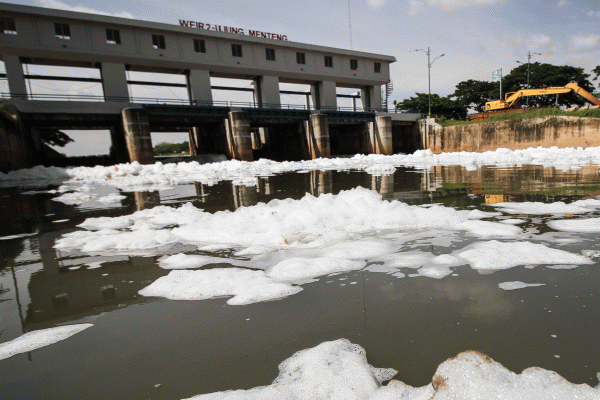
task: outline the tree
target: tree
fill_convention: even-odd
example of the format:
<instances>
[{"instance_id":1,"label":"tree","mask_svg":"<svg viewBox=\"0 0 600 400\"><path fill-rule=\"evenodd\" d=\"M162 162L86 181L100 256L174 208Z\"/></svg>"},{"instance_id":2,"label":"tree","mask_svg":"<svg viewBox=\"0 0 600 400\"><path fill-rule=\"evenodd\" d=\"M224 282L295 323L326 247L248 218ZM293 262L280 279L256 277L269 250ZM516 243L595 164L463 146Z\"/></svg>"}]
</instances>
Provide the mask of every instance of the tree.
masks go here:
<instances>
[{"instance_id":1,"label":"tree","mask_svg":"<svg viewBox=\"0 0 600 400\"><path fill-rule=\"evenodd\" d=\"M467 109L473 109L478 112L485 112L485 103L499 98L499 84L490 82L474 80L470 79L470 80L460 82L456 87L455 92L448 97L457 99L455 100L463 107Z\"/></svg>"},{"instance_id":2,"label":"tree","mask_svg":"<svg viewBox=\"0 0 600 400\"><path fill-rule=\"evenodd\" d=\"M467 114L467 107L463 106L457 101L452 100L447 97L441 97L436 94L431 94L431 110L432 114L442 116L449 119L465 119ZM416 97L412 97L401 102L395 104L397 109L418 111L424 114L428 114L429 100L429 95L425 93L416 93Z\"/></svg>"},{"instance_id":3,"label":"tree","mask_svg":"<svg viewBox=\"0 0 600 400\"><path fill-rule=\"evenodd\" d=\"M530 71L530 88L543 88L553 86L564 86L568 83L573 82L590 92L594 92L594 88L589 80L590 75L585 73L583 68L579 68L570 66L555 66L555 65L536 62L529 65ZM503 93L513 92L527 88L527 64L523 64L511 71L503 80ZM569 107L573 105L582 105L587 104L586 100L574 93L563 94L559 95L558 94L558 105ZM529 107L547 107L555 105L557 102L556 96L552 95L550 96L533 96L529 97ZM521 105L525 104L527 100L525 98L521 100Z\"/></svg>"}]
</instances>

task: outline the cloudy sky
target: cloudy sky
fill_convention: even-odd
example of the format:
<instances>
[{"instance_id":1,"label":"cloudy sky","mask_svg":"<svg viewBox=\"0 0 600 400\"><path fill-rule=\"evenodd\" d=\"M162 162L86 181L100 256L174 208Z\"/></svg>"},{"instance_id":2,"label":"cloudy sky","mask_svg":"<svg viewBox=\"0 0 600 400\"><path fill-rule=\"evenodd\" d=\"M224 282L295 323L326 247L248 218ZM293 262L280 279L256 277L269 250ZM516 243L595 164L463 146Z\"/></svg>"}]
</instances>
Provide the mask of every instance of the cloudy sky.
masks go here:
<instances>
[{"instance_id":1,"label":"cloudy sky","mask_svg":"<svg viewBox=\"0 0 600 400\"><path fill-rule=\"evenodd\" d=\"M425 54L413 50L431 48L432 58L445 53L432 67L432 92L444 95L452 93L457 83L467 79L490 80L492 71L501 67L506 73L518 65L516 61L526 61L528 51L542 53L531 60L561 65L570 65L584 68L588 73L600 63L600 0L310 0L296 1L274 0L171 0L167 1L145 0L22 0L13 3L115 15L123 17L174 24L181 18L215 24L285 34L292 41L351 49L349 22L349 4L351 12L352 49L396 56L398 61L391 66L391 74L394 84L393 100L402 100L418 92L427 92L427 63Z\"/></svg>"},{"instance_id":2,"label":"cloudy sky","mask_svg":"<svg viewBox=\"0 0 600 400\"><path fill-rule=\"evenodd\" d=\"M600 0L319 0L290 1L278 0L171 0L167 1L145 0L23 0L10 2L30 5L109 14L130 18L174 24L180 19L190 19L216 24L286 34L289 40L350 49L349 6L351 11L352 45L353 49L392 55L398 59L391 69L395 89L392 99L402 100L418 91L427 91L427 77L426 54L411 50L431 48L433 57L446 54L432 66L432 91L445 95L451 93L458 82L468 79L490 79L491 71L498 68L508 71L517 66L516 60L526 61L528 51L543 53L532 60L555 64L582 67L588 72L600 63Z\"/></svg>"}]
</instances>

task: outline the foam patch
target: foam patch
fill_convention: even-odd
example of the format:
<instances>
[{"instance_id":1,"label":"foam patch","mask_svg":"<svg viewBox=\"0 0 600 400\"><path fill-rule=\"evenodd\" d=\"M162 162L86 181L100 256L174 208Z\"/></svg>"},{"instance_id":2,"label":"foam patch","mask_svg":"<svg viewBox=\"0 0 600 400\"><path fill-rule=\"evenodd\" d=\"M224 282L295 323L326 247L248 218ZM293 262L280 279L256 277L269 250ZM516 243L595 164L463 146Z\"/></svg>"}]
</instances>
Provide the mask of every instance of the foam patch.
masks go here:
<instances>
[{"instance_id":1,"label":"foam patch","mask_svg":"<svg viewBox=\"0 0 600 400\"><path fill-rule=\"evenodd\" d=\"M526 283L519 281L513 281L509 282L503 282L498 285L500 289L507 290L513 290L525 288L530 287L534 287L543 286L546 284L540 283L534 284L530 283Z\"/></svg>"},{"instance_id":2,"label":"foam patch","mask_svg":"<svg viewBox=\"0 0 600 400\"><path fill-rule=\"evenodd\" d=\"M29 332L17 338L7 342L0 343L0 360L8 358L14 355L32 351L58 342L66 339L94 325L86 323L84 324L68 325L45 329Z\"/></svg>"},{"instance_id":3,"label":"foam patch","mask_svg":"<svg viewBox=\"0 0 600 400\"><path fill-rule=\"evenodd\" d=\"M600 232L600 218L590 218L588 219L558 220L549 221L548 226L556 230L568 232L595 233Z\"/></svg>"},{"instance_id":4,"label":"foam patch","mask_svg":"<svg viewBox=\"0 0 600 400\"><path fill-rule=\"evenodd\" d=\"M495 270L506 269L522 265L553 264L575 264L580 265L593 263L590 259L582 255L570 253L566 251L554 249L541 244L526 242L511 242L490 241L475 243L462 250L457 251L454 255L469 262L472 268L484 270Z\"/></svg>"},{"instance_id":5,"label":"foam patch","mask_svg":"<svg viewBox=\"0 0 600 400\"><path fill-rule=\"evenodd\" d=\"M256 271L238 268L213 268L215 269L193 271L185 270L175 270L157 280L145 288L139 291L139 295L146 296L162 297L172 300L203 300L226 296L234 296L226 302L230 305L245 305L258 302L281 299L300 292L303 288L274 280L266 276L264 271Z\"/></svg>"}]
</instances>

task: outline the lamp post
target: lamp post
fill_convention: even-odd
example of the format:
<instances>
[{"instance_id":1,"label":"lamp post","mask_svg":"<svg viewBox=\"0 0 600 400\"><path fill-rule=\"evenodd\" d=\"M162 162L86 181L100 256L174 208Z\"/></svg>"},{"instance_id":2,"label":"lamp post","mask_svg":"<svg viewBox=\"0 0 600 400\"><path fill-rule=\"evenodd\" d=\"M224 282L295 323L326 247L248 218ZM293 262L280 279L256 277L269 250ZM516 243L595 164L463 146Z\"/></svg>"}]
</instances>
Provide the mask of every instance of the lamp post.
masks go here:
<instances>
[{"instance_id":1,"label":"lamp post","mask_svg":"<svg viewBox=\"0 0 600 400\"><path fill-rule=\"evenodd\" d=\"M436 60L446 55L442 54L434 59L432 62L430 58L431 53L430 51L430 47L428 47L426 52L424 49L418 49L413 51L422 51L427 54L428 60L427 64L428 66L428 75L429 97L428 101L429 105L429 109L428 114L430 117L431 113L431 82L430 75L431 67Z\"/></svg>"},{"instance_id":2,"label":"lamp post","mask_svg":"<svg viewBox=\"0 0 600 400\"><path fill-rule=\"evenodd\" d=\"M541 55L541 53L532 53L529 51L528 50L527 70L527 89L531 88L530 87L530 61L532 56L537 55ZM526 103L526 104L528 108L529 100L529 96L527 96ZM515 61L519 64L525 64L519 61Z\"/></svg>"}]
</instances>

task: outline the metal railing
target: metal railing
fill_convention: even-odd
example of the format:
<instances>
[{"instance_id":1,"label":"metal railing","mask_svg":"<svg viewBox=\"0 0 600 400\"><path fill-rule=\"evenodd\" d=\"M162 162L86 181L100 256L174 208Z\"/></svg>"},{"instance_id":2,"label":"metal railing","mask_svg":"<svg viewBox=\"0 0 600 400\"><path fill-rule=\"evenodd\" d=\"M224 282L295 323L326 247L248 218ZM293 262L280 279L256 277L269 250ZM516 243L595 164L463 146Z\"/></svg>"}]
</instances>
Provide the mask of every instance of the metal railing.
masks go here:
<instances>
[{"instance_id":1,"label":"metal railing","mask_svg":"<svg viewBox=\"0 0 600 400\"><path fill-rule=\"evenodd\" d=\"M221 101L218 100L206 101L172 98L129 97L121 97L94 95L68 94L13 94L2 92L0 98L8 100L10 99L40 101L73 101L96 102L117 102L139 104L174 105L179 105L213 107L244 108L269 109L296 110L310 110L352 112L388 112L388 109L384 108L363 109L362 107L356 107L352 106L346 107L329 107L323 106L317 109L313 105L299 104L259 103L255 102ZM395 113L399 111L394 109Z\"/></svg>"}]
</instances>

